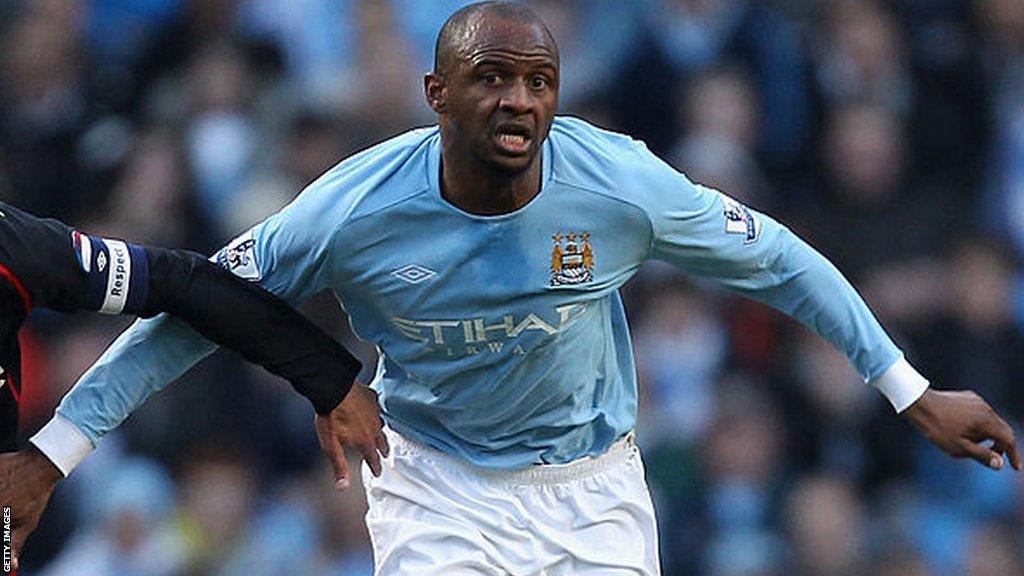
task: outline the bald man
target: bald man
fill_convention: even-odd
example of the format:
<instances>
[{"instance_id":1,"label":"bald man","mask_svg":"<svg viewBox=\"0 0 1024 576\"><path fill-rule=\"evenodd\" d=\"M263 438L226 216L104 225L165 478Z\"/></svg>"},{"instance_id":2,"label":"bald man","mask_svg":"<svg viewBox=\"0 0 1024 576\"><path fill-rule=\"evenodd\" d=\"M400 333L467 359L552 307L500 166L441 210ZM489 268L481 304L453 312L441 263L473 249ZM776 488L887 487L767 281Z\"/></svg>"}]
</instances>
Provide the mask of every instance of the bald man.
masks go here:
<instances>
[{"instance_id":1,"label":"bald man","mask_svg":"<svg viewBox=\"0 0 1024 576\"><path fill-rule=\"evenodd\" d=\"M550 32L534 14L516 3L484 2L457 11L439 33L434 71L425 77L425 98L438 117L438 126L410 131L344 160L311 185L290 206L251 229L254 276L267 289L295 303L326 287L342 300L357 334L378 346L382 356L372 388L377 389L393 450L379 478L364 474L377 575L496 574L659 574L657 528L640 456L632 437L638 403L633 356L619 288L648 260L657 259L771 305L809 326L843 352L862 375L931 440L954 456L970 456L993 468L1002 468L1004 454L1019 468L1012 430L977 395L936 391L910 366L859 297L833 266L779 223L720 192L696 185L651 154L642 143L573 118L557 117L560 55ZM110 348L106 361L87 372L62 403L60 415L98 441L114 415L99 408L104 394L135 396L167 383L213 347L158 320L135 325ZM142 383L130 375L144 369L152 376Z\"/></svg>"}]
</instances>

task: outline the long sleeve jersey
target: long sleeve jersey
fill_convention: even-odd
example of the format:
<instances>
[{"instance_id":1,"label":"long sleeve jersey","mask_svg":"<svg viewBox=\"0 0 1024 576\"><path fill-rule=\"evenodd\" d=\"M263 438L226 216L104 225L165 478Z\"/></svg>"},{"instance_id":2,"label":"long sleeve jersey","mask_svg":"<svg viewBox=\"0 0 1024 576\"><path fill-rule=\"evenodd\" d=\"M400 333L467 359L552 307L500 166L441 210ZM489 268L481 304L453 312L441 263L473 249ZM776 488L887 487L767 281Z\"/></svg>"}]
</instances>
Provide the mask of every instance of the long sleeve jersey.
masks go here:
<instances>
[{"instance_id":1,"label":"long sleeve jersey","mask_svg":"<svg viewBox=\"0 0 1024 576\"><path fill-rule=\"evenodd\" d=\"M633 353L619 288L648 260L664 260L691 275L711 280L777 308L813 329L846 355L860 373L902 410L925 391L928 383L913 370L852 287L829 262L778 222L714 190L695 184L650 153L642 143L572 118L558 117L541 149L541 192L519 211L493 216L473 215L451 204L440 194L441 144L437 127L414 130L346 159L308 187L292 204L250 230L225 249L249 256L242 273L283 298L297 302L326 287L338 296L358 336L376 345L381 353L374 382L387 423L401 434L482 467L506 469L568 461L601 453L636 424L637 392ZM181 325L163 318L138 324L121 337L65 398L58 411L94 442L151 394L214 348Z\"/></svg>"}]
</instances>

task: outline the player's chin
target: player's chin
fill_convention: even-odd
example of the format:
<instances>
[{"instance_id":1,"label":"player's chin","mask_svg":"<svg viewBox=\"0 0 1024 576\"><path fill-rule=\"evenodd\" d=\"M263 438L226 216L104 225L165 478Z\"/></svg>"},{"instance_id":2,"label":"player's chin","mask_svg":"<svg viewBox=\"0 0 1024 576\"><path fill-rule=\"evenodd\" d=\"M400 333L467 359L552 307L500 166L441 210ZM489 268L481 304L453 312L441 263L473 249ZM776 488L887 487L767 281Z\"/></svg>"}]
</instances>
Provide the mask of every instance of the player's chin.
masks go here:
<instances>
[{"instance_id":1,"label":"player's chin","mask_svg":"<svg viewBox=\"0 0 1024 576\"><path fill-rule=\"evenodd\" d=\"M488 156L487 160L495 169L512 175L520 173L525 171L531 167L536 158L536 150L532 149L527 152L520 154L509 154L499 150L494 150Z\"/></svg>"}]
</instances>

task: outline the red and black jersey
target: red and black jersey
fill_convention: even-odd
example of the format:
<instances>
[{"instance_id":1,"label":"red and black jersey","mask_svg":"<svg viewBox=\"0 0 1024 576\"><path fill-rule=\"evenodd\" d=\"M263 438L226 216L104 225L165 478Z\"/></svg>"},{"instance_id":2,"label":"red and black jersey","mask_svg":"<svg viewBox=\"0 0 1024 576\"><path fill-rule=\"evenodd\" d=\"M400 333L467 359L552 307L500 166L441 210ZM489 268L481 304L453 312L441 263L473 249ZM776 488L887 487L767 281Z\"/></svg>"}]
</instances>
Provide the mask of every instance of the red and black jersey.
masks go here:
<instances>
[{"instance_id":1,"label":"red and black jersey","mask_svg":"<svg viewBox=\"0 0 1024 576\"><path fill-rule=\"evenodd\" d=\"M147 317L166 312L179 317L210 340L240 353L243 357L290 381L297 390L310 400L318 414L327 414L345 397L361 367L358 360L294 309L255 284L249 283L193 252L138 246L119 240L87 235L55 220L38 218L0 201L0 371L0 450L14 450L17 427L17 400L20 395L20 353L16 335L30 309L37 306L67 312L85 310L109 314L129 314Z\"/></svg>"}]
</instances>

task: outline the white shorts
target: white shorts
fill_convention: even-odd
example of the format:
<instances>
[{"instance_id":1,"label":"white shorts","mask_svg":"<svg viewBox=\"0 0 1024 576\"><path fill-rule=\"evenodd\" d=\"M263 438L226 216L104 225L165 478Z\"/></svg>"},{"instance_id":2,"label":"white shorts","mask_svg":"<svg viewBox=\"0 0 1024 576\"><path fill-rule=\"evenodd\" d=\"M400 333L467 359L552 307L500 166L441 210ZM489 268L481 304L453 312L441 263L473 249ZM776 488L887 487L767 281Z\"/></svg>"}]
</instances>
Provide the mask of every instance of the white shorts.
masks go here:
<instances>
[{"instance_id":1,"label":"white shorts","mask_svg":"<svg viewBox=\"0 0 1024 576\"><path fill-rule=\"evenodd\" d=\"M563 575L635 575L652 576L660 574L656 522L641 457L631 435L615 444L604 455L563 465L546 465L518 471L494 471L476 467L441 452L410 441L388 429L391 456L384 461L382 477L375 479L364 465L363 476L369 507L366 519L373 546L376 576Z\"/></svg>"}]
</instances>

